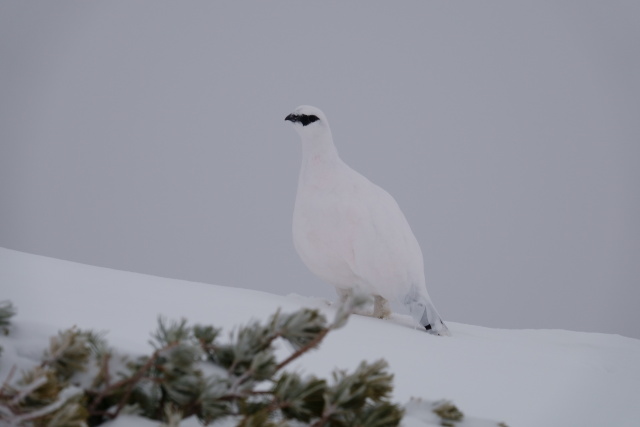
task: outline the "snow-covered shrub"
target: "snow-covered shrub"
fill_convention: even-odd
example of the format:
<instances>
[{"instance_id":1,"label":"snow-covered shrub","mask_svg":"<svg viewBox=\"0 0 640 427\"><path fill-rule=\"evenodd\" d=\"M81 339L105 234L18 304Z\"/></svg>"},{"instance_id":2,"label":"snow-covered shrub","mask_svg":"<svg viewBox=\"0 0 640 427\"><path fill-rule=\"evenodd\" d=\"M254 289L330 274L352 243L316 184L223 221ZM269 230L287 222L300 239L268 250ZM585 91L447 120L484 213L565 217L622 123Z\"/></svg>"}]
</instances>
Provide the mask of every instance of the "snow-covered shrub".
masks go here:
<instances>
[{"instance_id":1,"label":"snow-covered shrub","mask_svg":"<svg viewBox=\"0 0 640 427\"><path fill-rule=\"evenodd\" d=\"M331 381L284 370L290 363L308 351L317 347L328 332L343 325L355 303L351 300L350 305L343 307L331 323L317 310L303 309L290 314L276 313L266 323L252 322L234 332L229 342L220 341L220 330L212 326L188 325L186 321L170 322L161 318L151 341L154 350L151 354L134 360L117 354L109 348L103 337L93 332L72 328L52 338L39 367L22 374L20 379L7 378L0 392L0 421L16 425L51 426L73 426L98 425L115 418L122 413L136 413L151 419L167 421L172 418L195 416L204 424L223 419L232 420L234 424L245 426L269 426L291 421L316 425L350 426L355 425L380 426L398 425L403 414L401 407L389 401L393 376L387 372L386 362L362 363L353 373L335 372ZM278 360L274 353L275 340L284 340L293 346L294 352L283 360ZM0 326L8 325L9 312L0 310Z\"/></svg>"},{"instance_id":2,"label":"snow-covered shrub","mask_svg":"<svg viewBox=\"0 0 640 427\"><path fill-rule=\"evenodd\" d=\"M400 425L406 409L390 401L393 375L388 372L386 361L363 362L352 372L336 371L329 380L284 370L289 364L307 352L316 348L330 331L344 325L349 315L362 301L355 296L338 309L335 319L330 323L318 310L304 309L288 314L277 312L265 323L255 321L236 330L225 343L220 339L221 331L213 326L189 325L185 319L175 322L160 318L151 341L153 353L137 358L119 354L110 348L102 335L74 328L60 332L52 338L39 366L21 374L19 379L14 368L0 387L0 424L19 426L78 427L100 425L125 413L160 421L167 426L177 426L183 418L195 417L203 424L250 426L354 426L379 427ZM462 414L449 403L414 400L407 406L414 420L420 420L419 425L453 425L462 419ZM293 347L292 353L280 361L276 356L274 344L280 339ZM14 309L9 303L0 306L0 326L7 328Z\"/></svg>"}]
</instances>

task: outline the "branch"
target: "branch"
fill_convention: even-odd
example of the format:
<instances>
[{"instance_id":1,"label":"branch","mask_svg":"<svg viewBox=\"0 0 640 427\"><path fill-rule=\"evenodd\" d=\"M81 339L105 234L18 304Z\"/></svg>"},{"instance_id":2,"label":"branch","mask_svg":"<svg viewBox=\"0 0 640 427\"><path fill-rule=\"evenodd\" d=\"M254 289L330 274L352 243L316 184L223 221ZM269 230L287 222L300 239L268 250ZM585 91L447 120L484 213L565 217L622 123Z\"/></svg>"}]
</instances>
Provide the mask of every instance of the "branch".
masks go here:
<instances>
[{"instance_id":1,"label":"branch","mask_svg":"<svg viewBox=\"0 0 640 427\"><path fill-rule=\"evenodd\" d=\"M137 382L141 380L146 372L151 368L162 352L170 349L178 345L180 342L175 342L155 351L146 363L132 376L112 384L97 393L97 396L89 408L90 414L96 414L96 408L102 401L106 397L114 391L122 387L127 387L126 392L120 400L114 414L110 415L112 419L117 417L119 413L125 405L129 398Z\"/></svg>"},{"instance_id":2,"label":"branch","mask_svg":"<svg viewBox=\"0 0 640 427\"><path fill-rule=\"evenodd\" d=\"M48 379L47 380L46 374L34 380L31 384L29 384L19 391L9 403L10 406L17 406L24 398L43 385L47 383Z\"/></svg>"},{"instance_id":3,"label":"branch","mask_svg":"<svg viewBox=\"0 0 640 427\"><path fill-rule=\"evenodd\" d=\"M331 329L332 328L326 328L315 337L315 338L305 345L297 350L286 359L277 365L275 371L275 373L303 354L313 348L321 342Z\"/></svg>"},{"instance_id":4,"label":"branch","mask_svg":"<svg viewBox=\"0 0 640 427\"><path fill-rule=\"evenodd\" d=\"M35 419L53 412L61 408L66 402L82 393L82 389L74 386L70 386L60 391L58 400L42 408L14 418L12 422L16 425L21 425L26 421Z\"/></svg>"},{"instance_id":5,"label":"branch","mask_svg":"<svg viewBox=\"0 0 640 427\"><path fill-rule=\"evenodd\" d=\"M333 405L328 405L330 406L326 407L321 418L311 425L310 427L320 427L324 425L329 419L331 415L333 415L335 408Z\"/></svg>"},{"instance_id":6,"label":"branch","mask_svg":"<svg viewBox=\"0 0 640 427\"><path fill-rule=\"evenodd\" d=\"M11 380L17 369L17 366L14 364L11 369L5 380L0 388L0 396L4 395L3 394L3 391L7 388Z\"/></svg>"}]
</instances>

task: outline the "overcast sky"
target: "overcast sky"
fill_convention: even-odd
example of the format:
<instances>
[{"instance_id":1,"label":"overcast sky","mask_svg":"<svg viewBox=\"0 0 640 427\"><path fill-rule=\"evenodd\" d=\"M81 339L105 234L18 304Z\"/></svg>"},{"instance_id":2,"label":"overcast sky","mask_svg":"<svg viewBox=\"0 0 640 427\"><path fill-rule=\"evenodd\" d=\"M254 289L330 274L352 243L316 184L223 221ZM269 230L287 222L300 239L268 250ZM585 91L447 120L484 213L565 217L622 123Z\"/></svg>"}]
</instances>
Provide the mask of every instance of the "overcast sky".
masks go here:
<instances>
[{"instance_id":1,"label":"overcast sky","mask_svg":"<svg viewBox=\"0 0 640 427\"><path fill-rule=\"evenodd\" d=\"M347 163L390 192L401 206L423 249L429 293L445 320L505 328L556 328L621 334L640 338L640 107L640 2L630 1L443 2L427 1L299 2L37 1L0 3L0 246L84 263L163 276L267 291L334 298L334 290L309 274L292 247L291 222L301 152L299 138L283 118L301 103L318 106L327 114L339 152Z\"/></svg>"}]
</instances>

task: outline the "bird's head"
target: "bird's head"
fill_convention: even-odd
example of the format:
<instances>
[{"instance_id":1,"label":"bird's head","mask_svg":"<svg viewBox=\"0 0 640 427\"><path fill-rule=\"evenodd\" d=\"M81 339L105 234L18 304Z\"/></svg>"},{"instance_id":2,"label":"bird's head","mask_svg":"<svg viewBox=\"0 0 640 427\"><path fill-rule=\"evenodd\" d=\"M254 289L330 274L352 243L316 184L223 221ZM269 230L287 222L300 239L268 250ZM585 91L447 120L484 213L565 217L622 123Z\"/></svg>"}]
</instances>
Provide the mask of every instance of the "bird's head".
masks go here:
<instances>
[{"instance_id":1,"label":"bird's head","mask_svg":"<svg viewBox=\"0 0 640 427\"><path fill-rule=\"evenodd\" d=\"M285 121L290 121L294 126L295 129L303 139L309 138L313 138L330 134L329 124L323 112L318 108L311 106L304 105L296 108L292 113L285 117Z\"/></svg>"}]
</instances>

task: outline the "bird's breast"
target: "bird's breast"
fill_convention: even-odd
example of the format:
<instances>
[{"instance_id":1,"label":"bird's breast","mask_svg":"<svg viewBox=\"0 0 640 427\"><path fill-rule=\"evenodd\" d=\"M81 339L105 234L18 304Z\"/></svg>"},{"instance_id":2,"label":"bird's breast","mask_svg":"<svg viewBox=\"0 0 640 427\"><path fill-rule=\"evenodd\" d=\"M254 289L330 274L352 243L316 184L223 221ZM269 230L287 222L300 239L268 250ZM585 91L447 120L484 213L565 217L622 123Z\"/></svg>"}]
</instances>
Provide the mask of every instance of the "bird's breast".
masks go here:
<instances>
[{"instance_id":1,"label":"bird's breast","mask_svg":"<svg viewBox=\"0 0 640 427\"><path fill-rule=\"evenodd\" d=\"M325 280L337 286L344 286L353 285L356 279L352 267L355 263L354 244L354 239L359 219L357 211L346 206L333 193L307 187L296 199L293 220L293 235L294 245L300 257L311 271Z\"/></svg>"}]
</instances>

